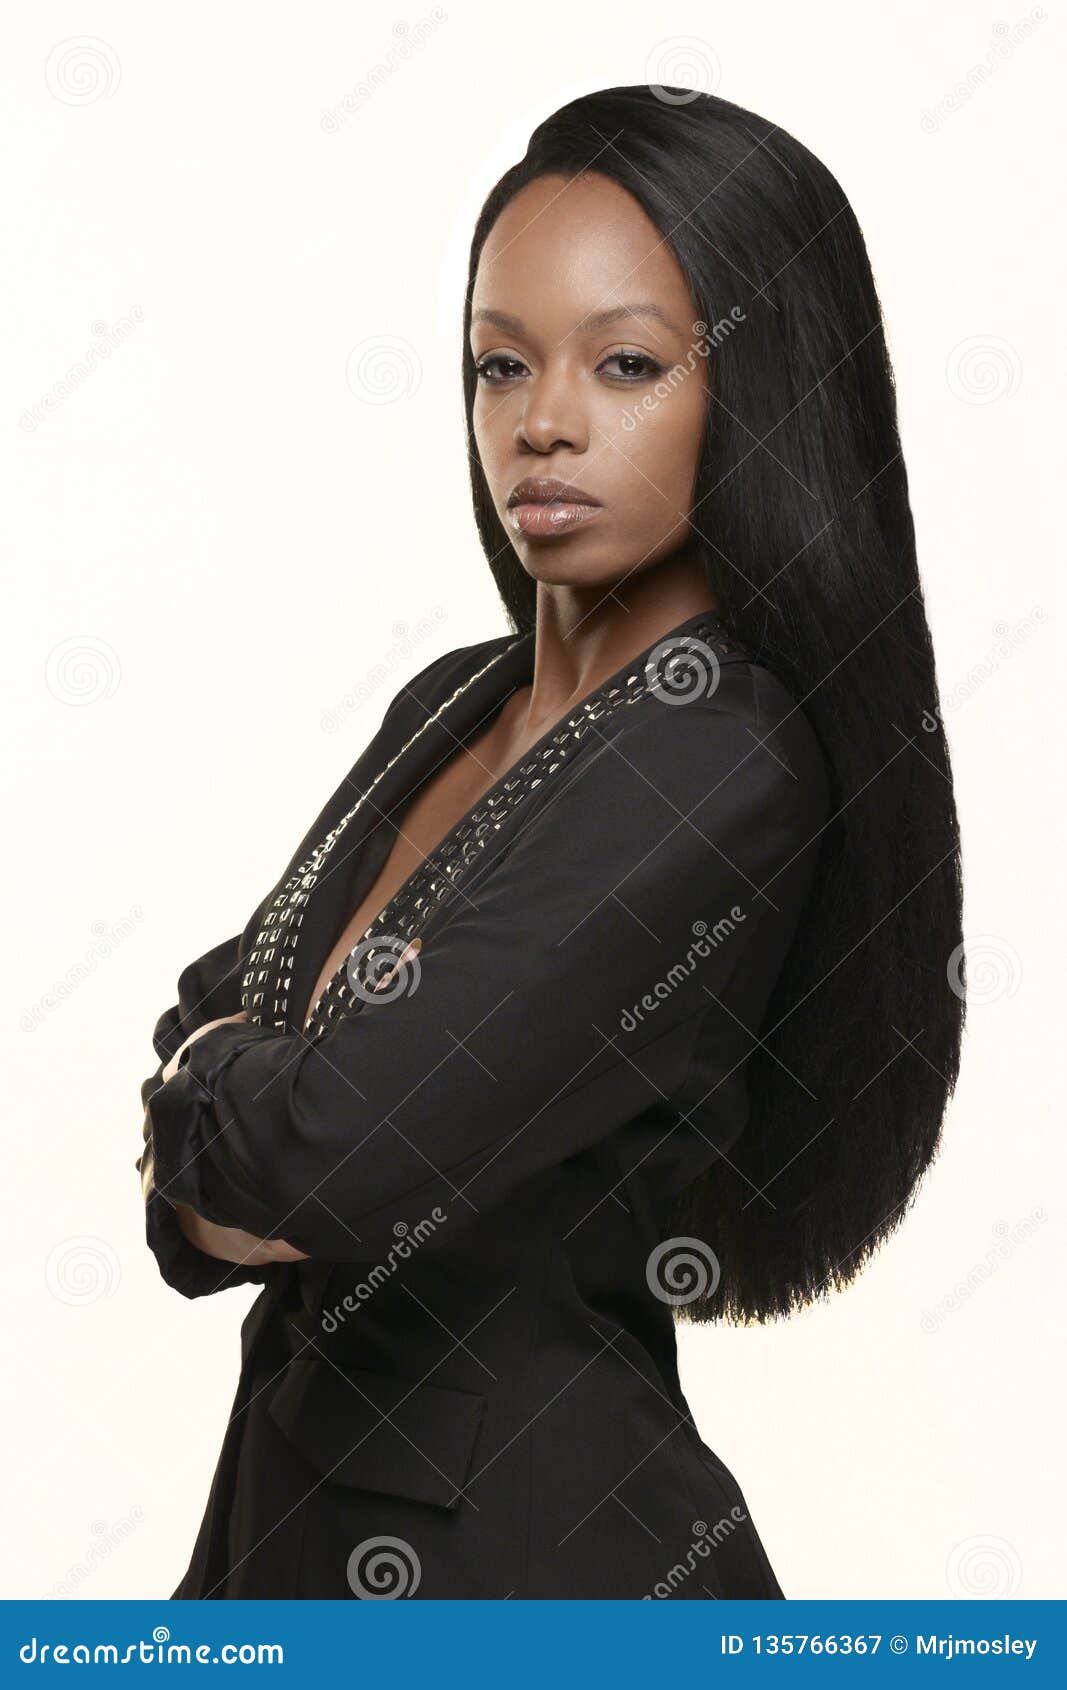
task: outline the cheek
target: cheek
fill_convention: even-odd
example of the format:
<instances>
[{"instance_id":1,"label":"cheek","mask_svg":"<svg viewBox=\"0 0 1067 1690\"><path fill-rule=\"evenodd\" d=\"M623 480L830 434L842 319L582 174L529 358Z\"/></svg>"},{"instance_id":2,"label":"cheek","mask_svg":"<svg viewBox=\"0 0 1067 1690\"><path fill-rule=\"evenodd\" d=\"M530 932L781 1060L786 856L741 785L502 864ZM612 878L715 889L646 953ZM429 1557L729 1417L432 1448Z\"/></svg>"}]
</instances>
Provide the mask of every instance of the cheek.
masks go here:
<instances>
[{"instance_id":1,"label":"cheek","mask_svg":"<svg viewBox=\"0 0 1067 1690\"><path fill-rule=\"evenodd\" d=\"M609 454L625 488L625 495L654 522L661 515L669 519L690 508L705 419L704 395L694 384L672 390L654 385L634 393L624 405L616 407L610 435Z\"/></svg>"},{"instance_id":2,"label":"cheek","mask_svg":"<svg viewBox=\"0 0 1067 1690\"><path fill-rule=\"evenodd\" d=\"M476 392L472 412L472 423L475 440L483 454L499 454L514 447L514 420L506 397L479 386Z\"/></svg>"}]
</instances>

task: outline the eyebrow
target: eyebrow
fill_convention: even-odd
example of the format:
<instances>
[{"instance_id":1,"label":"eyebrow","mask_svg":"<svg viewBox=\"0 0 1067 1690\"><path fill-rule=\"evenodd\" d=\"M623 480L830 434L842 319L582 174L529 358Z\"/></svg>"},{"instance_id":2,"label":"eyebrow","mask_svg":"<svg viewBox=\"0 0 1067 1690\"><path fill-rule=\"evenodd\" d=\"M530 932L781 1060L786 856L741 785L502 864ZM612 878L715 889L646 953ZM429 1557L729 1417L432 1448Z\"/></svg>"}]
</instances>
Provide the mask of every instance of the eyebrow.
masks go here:
<instances>
[{"instance_id":1,"label":"eyebrow","mask_svg":"<svg viewBox=\"0 0 1067 1690\"><path fill-rule=\"evenodd\" d=\"M648 316L657 320L670 331L676 334L682 333L670 318L652 301L638 301L605 309L589 314L579 321L574 332L592 332L627 316ZM490 308L481 308L472 313L471 326L483 321L513 333L521 334L527 331L521 319L511 314Z\"/></svg>"}]
</instances>

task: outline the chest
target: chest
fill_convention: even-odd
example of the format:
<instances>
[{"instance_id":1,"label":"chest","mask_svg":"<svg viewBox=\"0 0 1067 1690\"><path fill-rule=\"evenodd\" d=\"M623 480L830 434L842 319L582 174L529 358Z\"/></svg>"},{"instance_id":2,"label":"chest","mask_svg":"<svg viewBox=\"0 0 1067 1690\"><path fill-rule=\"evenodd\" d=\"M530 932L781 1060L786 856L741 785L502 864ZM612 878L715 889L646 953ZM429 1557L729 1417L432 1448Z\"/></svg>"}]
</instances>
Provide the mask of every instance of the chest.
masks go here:
<instances>
[{"instance_id":1,"label":"chest","mask_svg":"<svg viewBox=\"0 0 1067 1690\"><path fill-rule=\"evenodd\" d=\"M516 693L491 725L458 748L424 782L395 819L384 818L380 825L395 835L375 879L347 918L322 962L308 1004L309 1013L350 952L412 874L433 854L457 823L527 747L514 728L522 703Z\"/></svg>"}]
</instances>

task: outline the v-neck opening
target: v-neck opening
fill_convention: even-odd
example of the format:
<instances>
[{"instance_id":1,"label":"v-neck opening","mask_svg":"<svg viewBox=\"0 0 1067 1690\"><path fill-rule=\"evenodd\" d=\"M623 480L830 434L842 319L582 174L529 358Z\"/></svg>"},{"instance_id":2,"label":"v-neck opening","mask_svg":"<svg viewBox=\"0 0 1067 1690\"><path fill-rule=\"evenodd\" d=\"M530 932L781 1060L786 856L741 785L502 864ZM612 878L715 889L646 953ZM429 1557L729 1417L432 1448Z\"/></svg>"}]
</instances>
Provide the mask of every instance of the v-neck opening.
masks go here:
<instances>
[{"instance_id":1,"label":"v-neck opening","mask_svg":"<svg viewBox=\"0 0 1067 1690\"><path fill-rule=\"evenodd\" d=\"M406 877L349 948L312 1003L305 1008L300 1025L303 1036L314 1037L320 1008L328 1007L347 978L353 955L372 940L376 931L385 932L394 913L430 872L441 873L440 860L494 801L494 797L516 782L528 765L536 765L573 723L603 696L625 685L632 672L645 670L651 653L667 642L683 639L689 630L701 627L725 635L725 625L716 611L700 611L662 633L581 697L478 795ZM532 682L535 633L531 630L514 638L487 666L481 667L456 689L441 712L488 670L509 659L518 676L508 690L414 786L409 786L397 803L400 824L424 785L470 746L500 714L517 688ZM318 1034L325 1032L328 1022L319 1024ZM394 962L403 949L390 951ZM365 959L373 961L372 951L366 951ZM418 934L407 935L406 944ZM328 949L338 941L335 934ZM393 837L401 830L398 822Z\"/></svg>"},{"instance_id":2,"label":"v-neck opening","mask_svg":"<svg viewBox=\"0 0 1067 1690\"><path fill-rule=\"evenodd\" d=\"M318 1008L347 973L353 953L368 940L375 930L387 926L390 914L416 881L425 875L450 844L480 811L497 787L502 785L540 745L540 739L527 753L485 788L437 841L432 851L421 858L350 947L304 1015L302 1032L309 1036ZM381 818L377 826L384 824L394 829L390 847L402 830L402 823L422 787L461 754L466 752L471 741L482 734L489 723L497 720L518 685L526 684L520 681L460 739L439 762L399 799L390 816ZM500 654L502 658L513 652L526 636L520 636ZM337 941L337 934L328 949L332 950Z\"/></svg>"}]
</instances>

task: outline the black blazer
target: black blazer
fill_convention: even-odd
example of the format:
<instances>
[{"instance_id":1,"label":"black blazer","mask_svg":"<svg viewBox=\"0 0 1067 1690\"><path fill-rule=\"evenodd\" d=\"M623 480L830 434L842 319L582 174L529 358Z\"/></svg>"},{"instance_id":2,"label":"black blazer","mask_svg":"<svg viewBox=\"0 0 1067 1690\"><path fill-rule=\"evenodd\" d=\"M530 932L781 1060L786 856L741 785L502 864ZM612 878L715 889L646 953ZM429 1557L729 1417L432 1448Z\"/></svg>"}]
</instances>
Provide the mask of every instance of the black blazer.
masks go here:
<instances>
[{"instance_id":1,"label":"black blazer","mask_svg":"<svg viewBox=\"0 0 1067 1690\"><path fill-rule=\"evenodd\" d=\"M243 930L188 966L153 1034L160 1067L142 1086L146 1144L140 1162L149 1242L166 1282L190 1298L252 1280L264 1286L243 1323L241 1378L192 1561L175 1595L187 1597L710 1598L782 1596L736 1480L698 1435L678 1378L672 1302L686 1297L685 1264L714 1273L714 1240L666 1240L665 1228L677 1193L724 1156L744 1161L746 1062L805 899L830 800L824 762L806 717L782 685L705 613L689 618L583 701L473 807L385 909L303 1026L323 957L382 866L414 790L532 676L534 634L495 638L439 657L394 696L381 724ZM252 1269L214 1261L185 1241L169 1205L177 1200L215 1222L290 1240L312 1260ZM160 1069L193 1029L243 1006L251 1019L206 1033L164 1085ZM414 932L424 948L385 993L370 987Z\"/></svg>"}]
</instances>

